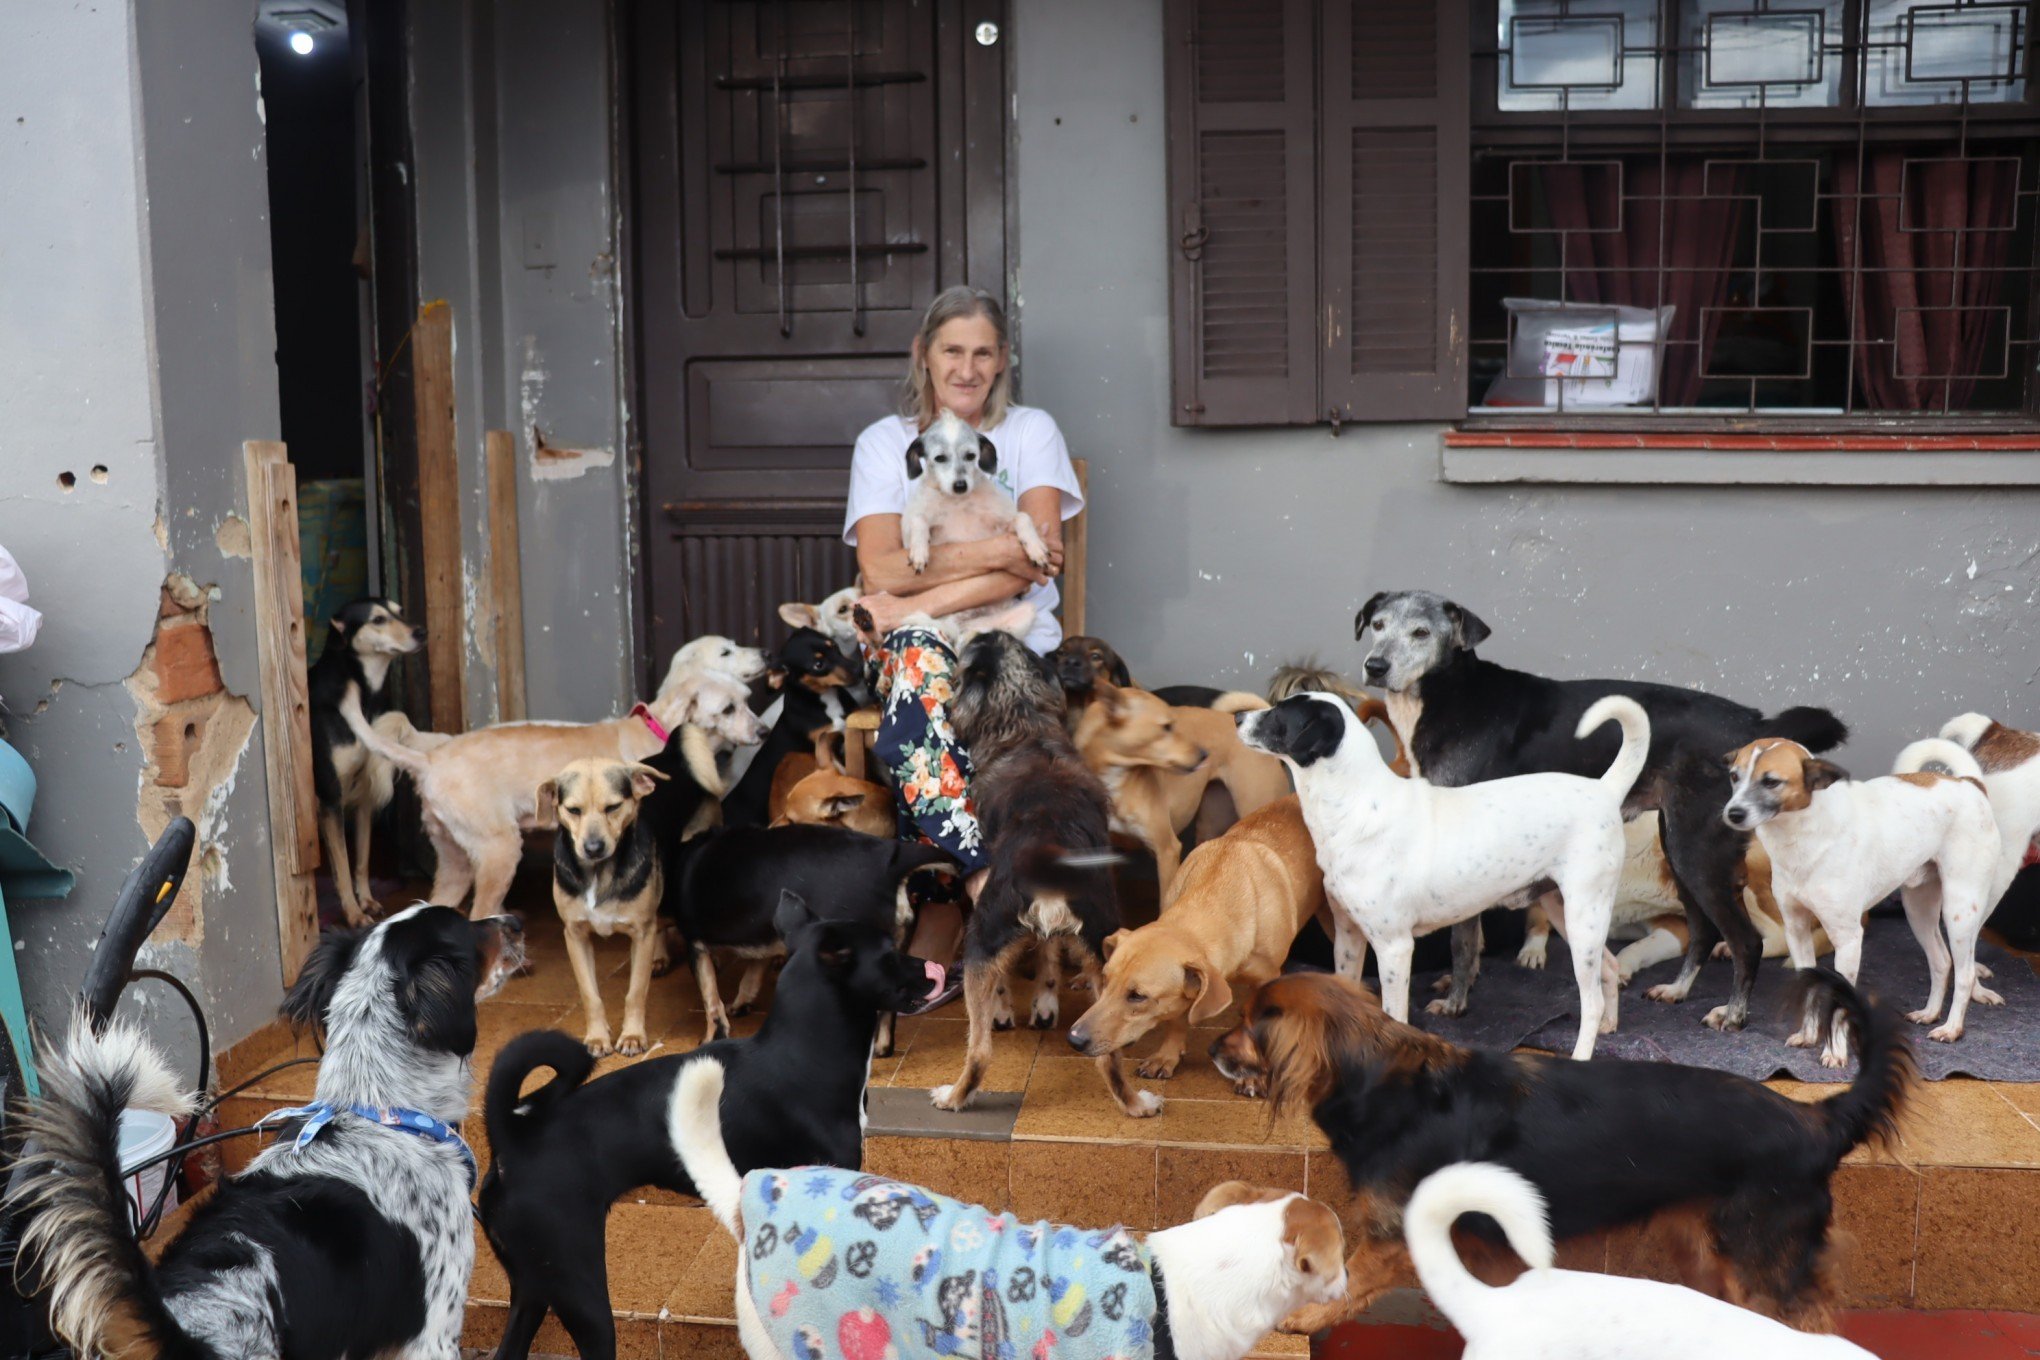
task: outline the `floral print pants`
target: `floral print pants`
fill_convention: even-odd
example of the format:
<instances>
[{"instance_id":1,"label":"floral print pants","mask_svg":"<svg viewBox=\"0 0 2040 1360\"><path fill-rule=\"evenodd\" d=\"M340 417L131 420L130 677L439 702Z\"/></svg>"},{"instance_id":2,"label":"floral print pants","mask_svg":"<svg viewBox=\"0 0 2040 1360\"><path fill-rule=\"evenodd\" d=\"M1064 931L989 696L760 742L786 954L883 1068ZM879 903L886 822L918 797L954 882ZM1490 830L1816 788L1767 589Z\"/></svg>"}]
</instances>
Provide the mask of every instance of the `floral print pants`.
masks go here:
<instances>
[{"instance_id":1,"label":"floral print pants","mask_svg":"<svg viewBox=\"0 0 2040 1360\"><path fill-rule=\"evenodd\" d=\"M948 709L957 663L956 655L936 631L912 626L890 633L874 661L878 672L876 691L883 709L873 754L891 773L901 811L900 835L909 840L918 837L952 852L962 862L966 875L985 866L980 828L969 797L970 757L949 724Z\"/></svg>"}]
</instances>

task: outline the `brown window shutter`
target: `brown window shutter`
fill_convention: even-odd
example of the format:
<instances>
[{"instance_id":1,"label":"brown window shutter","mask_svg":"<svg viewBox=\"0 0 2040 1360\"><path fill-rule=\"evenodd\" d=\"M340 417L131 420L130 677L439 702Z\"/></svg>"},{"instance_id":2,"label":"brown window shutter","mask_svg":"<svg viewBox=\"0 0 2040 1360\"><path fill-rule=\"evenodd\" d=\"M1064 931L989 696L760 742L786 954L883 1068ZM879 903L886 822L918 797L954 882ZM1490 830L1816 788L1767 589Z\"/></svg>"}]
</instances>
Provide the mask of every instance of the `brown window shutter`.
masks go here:
<instances>
[{"instance_id":1,"label":"brown window shutter","mask_svg":"<svg viewBox=\"0 0 2040 1360\"><path fill-rule=\"evenodd\" d=\"M1180 425L1291 424L1318 420L1314 6L1311 0L1167 0L1166 19L1170 143L1169 244L1172 254L1173 422Z\"/></svg>"},{"instance_id":2,"label":"brown window shutter","mask_svg":"<svg viewBox=\"0 0 2040 1360\"><path fill-rule=\"evenodd\" d=\"M1321 54L1323 191L1320 260L1326 316L1323 385L1325 405L1345 420L1381 421L1460 418L1465 414L1469 190L1469 0L1326 0Z\"/></svg>"}]
</instances>

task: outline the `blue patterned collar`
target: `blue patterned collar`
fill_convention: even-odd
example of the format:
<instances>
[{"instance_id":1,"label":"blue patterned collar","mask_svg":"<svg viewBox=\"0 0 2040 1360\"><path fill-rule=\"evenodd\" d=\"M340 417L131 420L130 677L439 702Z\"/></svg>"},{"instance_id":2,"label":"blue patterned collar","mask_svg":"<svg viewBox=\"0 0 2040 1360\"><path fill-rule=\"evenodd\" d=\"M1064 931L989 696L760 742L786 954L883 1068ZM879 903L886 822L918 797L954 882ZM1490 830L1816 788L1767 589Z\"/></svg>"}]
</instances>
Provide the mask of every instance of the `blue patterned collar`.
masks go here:
<instances>
[{"instance_id":1,"label":"blue patterned collar","mask_svg":"<svg viewBox=\"0 0 2040 1360\"><path fill-rule=\"evenodd\" d=\"M379 1126L452 1146L458 1151L466 1168L469 1191L473 1190L478 1174L477 1162L471 1149L456 1128L423 1112L401 1108L379 1108L362 1105L315 1102L301 1106L273 1111L258 1121L258 1125L303 1121L291 1142L292 1150L301 1151L341 1113L350 1113Z\"/></svg>"}]
</instances>

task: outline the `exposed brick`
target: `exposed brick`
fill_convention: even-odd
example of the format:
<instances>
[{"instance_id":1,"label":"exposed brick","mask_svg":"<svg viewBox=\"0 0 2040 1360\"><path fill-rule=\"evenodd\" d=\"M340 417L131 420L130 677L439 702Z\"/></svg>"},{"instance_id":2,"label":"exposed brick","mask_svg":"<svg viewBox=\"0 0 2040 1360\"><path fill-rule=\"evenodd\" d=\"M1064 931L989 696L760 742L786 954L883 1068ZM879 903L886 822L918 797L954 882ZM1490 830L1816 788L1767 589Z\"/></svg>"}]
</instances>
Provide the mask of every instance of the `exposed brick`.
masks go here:
<instances>
[{"instance_id":1,"label":"exposed brick","mask_svg":"<svg viewBox=\"0 0 2040 1360\"><path fill-rule=\"evenodd\" d=\"M183 788L189 782L190 755L203 737L203 719L172 714L159 718L152 728L152 758L157 770L156 785L169 788Z\"/></svg>"},{"instance_id":2,"label":"exposed brick","mask_svg":"<svg viewBox=\"0 0 2040 1360\"><path fill-rule=\"evenodd\" d=\"M160 624L156 635L154 663L158 683L156 701L167 705L220 692L225 688L213 650L209 629L197 623L177 624Z\"/></svg>"}]
</instances>

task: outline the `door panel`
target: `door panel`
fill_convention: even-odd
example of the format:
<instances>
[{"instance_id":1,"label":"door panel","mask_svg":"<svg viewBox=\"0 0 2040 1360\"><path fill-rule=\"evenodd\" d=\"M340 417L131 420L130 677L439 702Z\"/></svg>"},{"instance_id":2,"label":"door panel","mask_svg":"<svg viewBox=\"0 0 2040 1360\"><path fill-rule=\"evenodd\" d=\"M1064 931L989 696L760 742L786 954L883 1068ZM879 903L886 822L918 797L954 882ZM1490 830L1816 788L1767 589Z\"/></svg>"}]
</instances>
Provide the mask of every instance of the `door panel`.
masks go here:
<instances>
[{"instance_id":1,"label":"door panel","mask_svg":"<svg viewBox=\"0 0 2040 1360\"><path fill-rule=\"evenodd\" d=\"M855 558L838 540L852 444L859 429L894 409L919 312L938 289L963 282L1006 293L1004 43L979 44L973 32L984 21L1004 25L1004 0L738 0L683 6L645 2L625 10L633 114L632 209L637 389L644 512L646 671L656 676L679 643L706 631L769 644L784 634L775 609L784 599L816 600L853 580Z\"/></svg>"}]
</instances>

